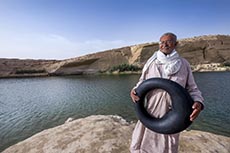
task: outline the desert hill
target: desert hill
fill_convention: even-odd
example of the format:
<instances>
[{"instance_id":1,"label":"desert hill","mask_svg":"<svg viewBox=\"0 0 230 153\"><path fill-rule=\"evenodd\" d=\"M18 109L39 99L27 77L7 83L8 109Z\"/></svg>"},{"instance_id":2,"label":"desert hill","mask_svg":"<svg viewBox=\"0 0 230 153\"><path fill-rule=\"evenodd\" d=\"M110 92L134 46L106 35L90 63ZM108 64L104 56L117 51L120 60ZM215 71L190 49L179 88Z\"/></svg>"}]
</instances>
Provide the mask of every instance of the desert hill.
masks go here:
<instances>
[{"instance_id":1,"label":"desert hill","mask_svg":"<svg viewBox=\"0 0 230 153\"><path fill-rule=\"evenodd\" d=\"M0 59L0 77L12 77L35 76L64 75L85 74L92 74L106 72L115 66L123 64L135 65L141 68L147 60L158 48L158 42L153 42L149 43L141 44L119 48L95 53L69 59L61 60L37 60L29 59L25 60L15 59ZM197 37L178 40L179 44L177 50L180 54L180 55L188 60L192 66L194 70L198 71L207 70L205 71L222 70L229 70L229 68L223 68L223 66L230 66L230 35L208 35L206 36L201 36Z\"/></svg>"}]
</instances>

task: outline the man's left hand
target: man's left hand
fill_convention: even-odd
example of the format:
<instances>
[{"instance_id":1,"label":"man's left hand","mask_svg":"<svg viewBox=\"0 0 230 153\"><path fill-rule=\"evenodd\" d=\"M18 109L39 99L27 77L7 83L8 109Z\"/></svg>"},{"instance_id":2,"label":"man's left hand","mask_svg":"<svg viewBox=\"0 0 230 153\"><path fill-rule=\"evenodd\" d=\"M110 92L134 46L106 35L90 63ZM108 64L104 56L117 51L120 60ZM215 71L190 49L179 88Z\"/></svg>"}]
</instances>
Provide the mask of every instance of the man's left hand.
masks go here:
<instances>
[{"instance_id":1,"label":"man's left hand","mask_svg":"<svg viewBox=\"0 0 230 153\"><path fill-rule=\"evenodd\" d=\"M198 116L202 109L202 104L199 102L194 102L193 107L192 105L193 110L192 114L190 116L190 121L194 121Z\"/></svg>"}]
</instances>

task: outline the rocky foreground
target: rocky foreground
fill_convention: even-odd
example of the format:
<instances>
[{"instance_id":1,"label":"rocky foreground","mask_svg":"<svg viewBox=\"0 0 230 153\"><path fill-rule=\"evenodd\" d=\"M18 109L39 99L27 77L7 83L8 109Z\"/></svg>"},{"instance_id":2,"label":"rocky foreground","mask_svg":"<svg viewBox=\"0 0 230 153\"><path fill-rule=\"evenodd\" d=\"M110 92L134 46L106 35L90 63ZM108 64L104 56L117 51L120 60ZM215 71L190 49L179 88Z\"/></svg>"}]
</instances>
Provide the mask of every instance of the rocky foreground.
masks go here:
<instances>
[{"instance_id":1,"label":"rocky foreground","mask_svg":"<svg viewBox=\"0 0 230 153\"><path fill-rule=\"evenodd\" d=\"M125 120L118 116L109 116L97 115L75 120L53 128L45 130L21 142L6 149L3 153L129 153L129 147L131 139L131 135L135 124L126 122ZM181 153L230 153L230 137L226 137L205 132L190 130L192 131L186 131L181 133L179 151Z\"/></svg>"}]
</instances>

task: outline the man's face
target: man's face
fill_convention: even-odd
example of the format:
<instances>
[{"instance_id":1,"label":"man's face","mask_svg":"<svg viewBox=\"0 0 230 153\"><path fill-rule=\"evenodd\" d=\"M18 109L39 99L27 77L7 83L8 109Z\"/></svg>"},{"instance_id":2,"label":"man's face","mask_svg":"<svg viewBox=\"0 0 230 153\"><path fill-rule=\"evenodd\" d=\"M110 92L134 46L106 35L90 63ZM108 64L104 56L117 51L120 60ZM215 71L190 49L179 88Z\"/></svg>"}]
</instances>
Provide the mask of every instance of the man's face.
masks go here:
<instances>
[{"instance_id":1,"label":"man's face","mask_svg":"<svg viewBox=\"0 0 230 153\"><path fill-rule=\"evenodd\" d=\"M177 43L174 39L174 37L170 35L167 35L162 37L161 36L159 45L160 51L161 51L166 54L170 54L175 48L177 44Z\"/></svg>"}]
</instances>

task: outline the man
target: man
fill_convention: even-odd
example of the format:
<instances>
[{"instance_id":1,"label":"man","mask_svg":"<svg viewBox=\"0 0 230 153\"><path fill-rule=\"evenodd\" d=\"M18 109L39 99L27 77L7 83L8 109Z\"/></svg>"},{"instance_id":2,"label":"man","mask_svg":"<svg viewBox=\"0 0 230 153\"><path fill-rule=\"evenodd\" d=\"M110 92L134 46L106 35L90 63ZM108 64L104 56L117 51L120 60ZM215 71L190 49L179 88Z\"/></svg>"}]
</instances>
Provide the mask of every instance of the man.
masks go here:
<instances>
[{"instance_id":1,"label":"man","mask_svg":"<svg viewBox=\"0 0 230 153\"><path fill-rule=\"evenodd\" d=\"M142 71L142 74L136 86L131 90L130 95L133 101L134 102L138 101L139 97L135 95L135 88L137 88L140 83L147 79L155 77L159 77L169 79L178 83L182 86L187 89L194 101L192 114L190 116L191 121L195 120L203 108L203 98L194 80L192 72L189 64L184 58L180 57L175 49L177 45L177 36L172 33L166 33L161 36L159 44L159 50L154 53L152 57L147 61ZM178 153L179 133L169 135L157 133L148 129L139 121L138 121L133 132L131 144L130 149L131 153ZM171 107L171 100L169 94L161 89L156 89L147 94L147 111L153 116L157 118L161 118Z\"/></svg>"}]
</instances>

